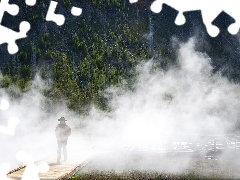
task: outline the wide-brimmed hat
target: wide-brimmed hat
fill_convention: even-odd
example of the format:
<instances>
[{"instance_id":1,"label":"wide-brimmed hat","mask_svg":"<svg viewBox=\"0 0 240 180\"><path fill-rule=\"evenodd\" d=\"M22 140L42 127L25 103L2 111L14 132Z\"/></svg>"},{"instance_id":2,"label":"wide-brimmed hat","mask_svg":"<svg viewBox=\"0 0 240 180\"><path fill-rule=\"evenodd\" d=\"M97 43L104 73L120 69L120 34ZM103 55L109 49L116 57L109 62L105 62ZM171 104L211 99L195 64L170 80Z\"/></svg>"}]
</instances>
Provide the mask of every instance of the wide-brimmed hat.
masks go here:
<instances>
[{"instance_id":1,"label":"wide-brimmed hat","mask_svg":"<svg viewBox=\"0 0 240 180\"><path fill-rule=\"evenodd\" d=\"M58 119L58 121L67 121L64 117L60 117L62 118Z\"/></svg>"}]
</instances>

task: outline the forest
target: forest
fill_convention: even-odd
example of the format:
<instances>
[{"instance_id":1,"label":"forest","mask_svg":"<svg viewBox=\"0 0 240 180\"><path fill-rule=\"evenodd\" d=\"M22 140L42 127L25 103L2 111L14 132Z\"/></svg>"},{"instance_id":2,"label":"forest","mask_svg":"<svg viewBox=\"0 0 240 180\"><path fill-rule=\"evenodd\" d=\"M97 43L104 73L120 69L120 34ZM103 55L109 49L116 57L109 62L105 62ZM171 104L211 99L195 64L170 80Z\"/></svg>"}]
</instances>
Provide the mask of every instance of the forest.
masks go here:
<instances>
[{"instance_id":1,"label":"forest","mask_svg":"<svg viewBox=\"0 0 240 180\"><path fill-rule=\"evenodd\" d=\"M57 103L62 101L66 101L69 108L80 114L86 113L90 105L93 104L99 108L108 111L109 107L107 106L108 98L105 94L105 90L112 86L125 86L121 88L131 89L136 76L136 71L133 69L140 63L152 59L156 64L158 68L165 70L170 66L176 62L176 48L172 44L173 39L184 42L193 37L205 40L196 45L197 50L208 54L212 60L211 62L214 68L213 72L219 72L231 80L238 83L240 79L239 68L239 40L238 36L232 36L227 31L227 26L235 21L229 16L223 12L213 23L219 26L222 30L218 37L213 38L208 35L202 22L201 15L199 11L185 13L187 21L185 25L177 27L174 23L177 14L176 10L164 4L162 13L154 14L149 8L153 0L139 0L139 2L131 5L128 0L59 0L56 12L65 16L66 20L64 25L58 26L53 22L49 22L44 20L51 0L38 0L34 7L27 7L22 0L17 0L13 2L20 6L20 12L15 18L8 14L4 14L2 25L18 31L19 25L22 20L28 21L31 25L31 29L28 34L28 37L17 41L20 50L17 54L11 55L7 52L7 45L5 44L0 46L0 66L2 74L0 81L0 87L6 89L10 96L15 99L21 98L21 95L28 91L36 74L39 74L43 80L47 81L47 86L42 93L51 103ZM75 17L71 15L70 10L72 6L80 7L83 10L81 16ZM11 90L13 86L18 88L20 91Z\"/></svg>"}]
</instances>

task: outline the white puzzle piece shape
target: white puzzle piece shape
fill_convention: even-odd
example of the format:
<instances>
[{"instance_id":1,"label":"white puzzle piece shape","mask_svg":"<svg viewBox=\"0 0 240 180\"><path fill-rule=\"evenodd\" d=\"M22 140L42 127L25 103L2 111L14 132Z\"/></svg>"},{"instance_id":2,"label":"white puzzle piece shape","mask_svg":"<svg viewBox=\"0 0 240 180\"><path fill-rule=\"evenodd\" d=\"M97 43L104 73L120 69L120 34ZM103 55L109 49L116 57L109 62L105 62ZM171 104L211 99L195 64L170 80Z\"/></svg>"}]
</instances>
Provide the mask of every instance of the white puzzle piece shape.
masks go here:
<instances>
[{"instance_id":1,"label":"white puzzle piece shape","mask_svg":"<svg viewBox=\"0 0 240 180\"><path fill-rule=\"evenodd\" d=\"M8 125L7 127L1 126L0 127L0 133L6 134L12 136L16 135L15 134L15 131L16 127L19 123L19 122L18 118L12 116L12 118L11 116L8 120ZM4 111L8 110L9 106L9 102L7 100L3 99L2 98L0 106L0 110Z\"/></svg>"},{"instance_id":2,"label":"white puzzle piece shape","mask_svg":"<svg viewBox=\"0 0 240 180\"><path fill-rule=\"evenodd\" d=\"M138 0L129 0L130 3L134 3L138 2Z\"/></svg>"},{"instance_id":3,"label":"white puzzle piece shape","mask_svg":"<svg viewBox=\"0 0 240 180\"><path fill-rule=\"evenodd\" d=\"M8 121L8 126L6 127L0 126L0 133L3 133L8 135L13 136L15 135L15 131L16 127L19 123L19 122L18 118L14 117L10 117Z\"/></svg>"},{"instance_id":4,"label":"white puzzle piece shape","mask_svg":"<svg viewBox=\"0 0 240 180\"><path fill-rule=\"evenodd\" d=\"M50 4L46 17L47 22L48 21L52 21L54 22L59 26L63 25L65 21L65 17L63 15L59 14L55 14L55 12L58 2L54 1L51 1Z\"/></svg>"},{"instance_id":5,"label":"white puzzle piece shape","mask_svg":"<svg viewBox=\"0 0 240 180\"><path fill-rule=\"evenodd\" d=\"M17 153L16 157L18 161L26 163L26 167L21 180L40 180L39 175L40 171L41 172L43 173L48 171L49 169L49 165L47 163L43 162L38 165L35 164L33 158L29 155L22 151L21 151Z\"/></svg>"},{"instance_id":6,"label":"white puzzle piece shape","mask_svg":"<svg viewBox=\"0 0 240 180\"><path fill-rule=\"evenodd\" d=\"M235 35L239 32L240 26L240 11L239 13L240 2L239 0L221 1L216 0L212 0L206 3L205 1L197 0L196 1L190 0L186 0L182 1L178 0L156 0L152 3L151 8L151 10L155 13L159 13L162 9L162 5L165 4L175 9L179 12L176 18L175 23L177 25L181 25L185 24L186 20L183 14L185 12L192 11L201 10L203 22L209 35L213 37L215 37L219 34L220 30L217 26L213 25L212 23L217 16L222 12L224 11L225 12L233 18L235 19L235 23L231 24L228 28L229 33L233 35ZM138 0L129 0L130 3L134 3L138 2Z\"/></svg>"},{"instance_id":7,"label":"white puzzle piece shape","mask_svg":"<svg viewBox=\"0 0 240 180\"><path fill-rule=\"evenodd\" d=\"M20 32L16 32L8 28L1 25L0 26L0 44L7 43L8 43L8 50L10 54L14 54L17 53L19 48L18 47L15 41L19 39L21 39L27 37L27 33L30 29L30 24L28 22L24 21L20 23Z\"/></svg>"},{"instance_id":8,"label":"white puzzle piece shape","mask_svg":"<svg viewBox=\"0 0 240 180\"><path fill-rule=\"evenodd\" d=\"M9 164L7 163L1 163L0 166L0 180L14 180L12 179L7 177L7 175L11 168Z\"/></svg>"},{"instance_id":9,"label":"white puzzle piece shape","mask_svg":"<svg viewBox=\"0 0 240 180\"><path fill-rule=\"evenodd\" d=\"M9 106L9 102L7 100L3 99L4 100L1 100L0 106L0 110L4 111L8 110Z\"/></svg>"},{"instance_id":10,"label":"white puzzle piece shape","mask_svg":"<svg viewBox=\"0 0 240 180\"><path fill-rule=\"evenodd\" d=\"M4 13L7 12L11 15L14 16L18 14L19 12L19 7L17 5L13 4L9 4L9 0L1 0L0 5L0 24L1 24Z\"/></svg>"},{"instance_id":11,"label":"white puzzle piece shape","mask_svg":"<svg viewBox=\"0 0 240 180\"><path fill-rule=\"evenodd\" d=\"M34 6L36 4L36 0L25 0L25 3L29 6Z\"/></svg>"},{"instance_id":12,"label":"white puzzle piece shape","mask_svg":"<svg viewBox=\"0 0 240 180\"><path fill-rule=\"evenodd\" d=\"M82 9L77 7L72 7L71 12L72 15L76 16L80 16L82 13Z\"/></svg>"},{"instance_id":13,"label":"white puzzle piece shape","mask_svg":"<svg viewBox=\"0 0 240 180\"><path fill-rule=\"evenodd\" d=\"M18 14L19 12L19 8L17 5L13 4L9 4L9 0L1 0L0 5L0 45L6 43L8 44L8 51L10 54L14 54L18 52L18 47L15 41L19 39L21 39L27 37L27 33L30 29L30 25L29 23L24 21L20 23L19 30L20 28L20 32L16 32L6 27L1 25L2 19L5 12L8 12L9 14L14 16ZM34 5L34 1L36 0L26 0L27 4Z\"/></svg>"}]
</instances>

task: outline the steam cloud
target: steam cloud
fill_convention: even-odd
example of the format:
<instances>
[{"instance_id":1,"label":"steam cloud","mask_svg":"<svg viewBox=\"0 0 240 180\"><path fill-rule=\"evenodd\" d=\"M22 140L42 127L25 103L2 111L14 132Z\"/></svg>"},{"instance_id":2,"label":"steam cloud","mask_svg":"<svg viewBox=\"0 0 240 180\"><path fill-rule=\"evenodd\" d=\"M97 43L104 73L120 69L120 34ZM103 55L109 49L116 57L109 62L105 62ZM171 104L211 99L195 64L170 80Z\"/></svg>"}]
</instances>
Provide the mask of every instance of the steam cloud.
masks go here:
<instances>
[{"instance_id":1,"label":"steam cloud","mask_svg":"<svg viewBox=\"0 0 240 180\"><path fill-rule=\"evenodd\" d=\"M112 152L120 149L125 150L136 149L144 151L159 150L166 148L169 142L180 141L198 141L202 136L231 133L238 120L240 104L239 105L240 91L240 86L231 82L219 74L213 74L210 58L206 54L194 51L194 39L190 39L186 44L181 44L178 53L178 64L169 68L168 71L156 70L152 61L142 64L137 67L139 74L133 91L120 89L113 87L110 90L112 94L111 105L113 110L109 113L103 112L93 107L88 117L80 117L66 108L64 105L57 105L58 111L50 114L43 108L42 103L44 100L41 91L45 86L43 81L37 77L33 83L31 91L25 94L21 100L10 102L8 111L1 112L1 123L6 124L8 117L14 114L20 120L16 130L16 134L13 138L6 135L1 135L1 147L0 156L1 162L9 162L14 167L20 165L16 161L15 155L18 151L23 150L32 154L37 159L49 157L55 160L57 147L54 132L57 123L57 119L64 116L72 129L72 135L69 140L68 147L68 152L73 154L76 161L84 156L90 156L105 152ZM9 99L2 89L1 95ZM77 128L81 124L85 125L81 129Z\"/></svg>"},{"instance_id":2,"label":"steam cloud","mask_svg":"<svg viewBox=\"0 0 240 180\"><path fill-rule=\"evenodd\" d=\"M201 136L232 133L229 132L238 120L239 114L238 110L239 108L239 85L230 82L225 78L218 74L213 74L210 59L206 54L194 51L194 40L192 39L187 43L181 45L178 54L178 65L170 68L167 72L161 71L154 71L154 65L151 61L138 66L139 76L134 91L122 92L118 89L113 90L113 98L111 103L114 110L110 117L105 117L95 111L93 111L90 117L88 127L88 131L103 136L112 138L115 143L117 139L121 143L133 146L139 146L148 147L151 145L158 146L165 142L190 138L200 138Z\"/></svg>"}]
</instances>

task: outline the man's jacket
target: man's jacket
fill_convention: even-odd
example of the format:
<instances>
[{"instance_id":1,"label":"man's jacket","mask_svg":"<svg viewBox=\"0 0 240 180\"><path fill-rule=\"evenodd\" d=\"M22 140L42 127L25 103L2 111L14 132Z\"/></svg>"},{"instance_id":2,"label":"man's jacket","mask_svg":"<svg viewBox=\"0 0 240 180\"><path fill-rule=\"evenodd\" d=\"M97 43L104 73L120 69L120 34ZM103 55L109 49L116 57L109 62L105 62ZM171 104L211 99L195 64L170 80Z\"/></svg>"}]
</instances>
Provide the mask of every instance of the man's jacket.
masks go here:
<instances>
[{"instance_id":1,"label":"man's jacket","mask_svg":"<svg viewBox=\"0 0 240 180\"><path fill-rule=\"evenodd\" d=\"M56 137L58 141L67 141L69 136L71 135L71 128L66 124L58 124L58 125L55 130Z\"/></svg>"}]
</instances>

